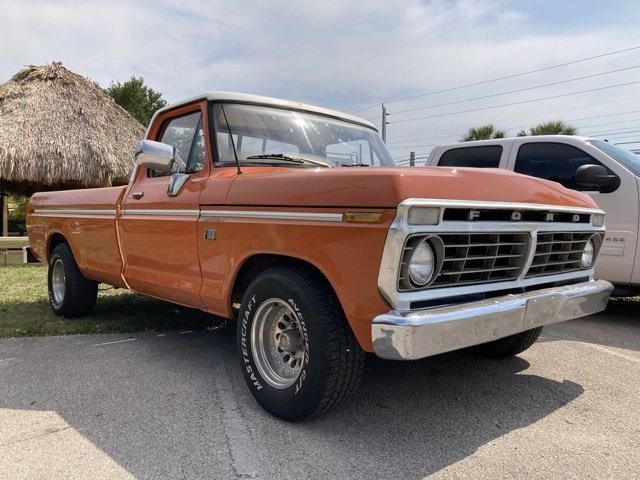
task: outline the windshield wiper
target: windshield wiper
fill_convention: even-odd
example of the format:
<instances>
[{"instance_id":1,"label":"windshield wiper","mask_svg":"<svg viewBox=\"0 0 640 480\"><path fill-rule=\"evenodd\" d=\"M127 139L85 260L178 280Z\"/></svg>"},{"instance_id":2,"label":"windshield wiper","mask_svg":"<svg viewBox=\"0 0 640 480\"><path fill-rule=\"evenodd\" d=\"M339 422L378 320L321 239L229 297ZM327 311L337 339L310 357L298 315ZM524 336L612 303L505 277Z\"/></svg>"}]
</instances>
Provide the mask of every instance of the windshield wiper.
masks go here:
<instances>
[{"instance_id":1,"label":"windshield wiper","mask_svg":"<svg viewBox=\"0 0 640 480\"><path fill-rule=\"evenodd\" d=\"M270 159L279 160L283 161L296 163L300 164L309 163L319 166L325 167L329 167L331 166L327 163L302 157L295 157L283 154L284 153L276 153L268 154L261 154L251 155L246 157L247 160L256 159Z\"/></svg>"},{"instance_id":2,"label":"windshield wiper","mask_svg":"<svg viewBox=\"0 0 640 480\"><path fill-rule=\"evenodd\" d=\"M371 164L359 163L353 163L349 164L341 164L341 166L346 167L369 167L370 165Z\"/></svg>"}]
</instances>

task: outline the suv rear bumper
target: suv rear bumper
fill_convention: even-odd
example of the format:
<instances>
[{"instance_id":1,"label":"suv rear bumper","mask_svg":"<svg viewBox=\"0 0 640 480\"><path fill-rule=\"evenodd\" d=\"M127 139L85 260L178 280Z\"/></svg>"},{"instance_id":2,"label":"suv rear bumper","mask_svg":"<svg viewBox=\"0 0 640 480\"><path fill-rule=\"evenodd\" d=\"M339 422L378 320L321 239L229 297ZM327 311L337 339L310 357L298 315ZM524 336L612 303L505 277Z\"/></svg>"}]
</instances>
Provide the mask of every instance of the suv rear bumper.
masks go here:
<instances>
[{"instance_id":1,"label":"suv rear bumper","mask_svg":"<svg viewBox=\"0 0 640 480\"><path fill-rule=\"evenodd\" d=\"M373 320L372 331L374 352L381 358L401 360L413 360L488 342L541 326L568 320L604 311L613 287L608 281L597 280L499 297L473 302L408 312L391 311L378 316Z\"/></svg>"}]
</instances>

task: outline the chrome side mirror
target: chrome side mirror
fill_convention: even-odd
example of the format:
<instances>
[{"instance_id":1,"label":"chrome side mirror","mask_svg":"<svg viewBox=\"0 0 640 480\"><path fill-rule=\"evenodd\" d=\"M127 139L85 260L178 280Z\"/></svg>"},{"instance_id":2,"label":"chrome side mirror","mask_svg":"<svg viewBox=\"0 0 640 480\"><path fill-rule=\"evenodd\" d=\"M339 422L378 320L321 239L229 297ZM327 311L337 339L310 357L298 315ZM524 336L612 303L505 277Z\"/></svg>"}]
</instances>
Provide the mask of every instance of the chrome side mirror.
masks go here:
<instances>
[{"instance_id":1,"label":"chrome side mirror","mask_svg":"<svg viewBox=\"0 0 640 480\"><path fill-rule=\"evenodd\" d=\"M137 165L143 166L150 170L162 173L171 173L167 190L167 195L173 197L178 195L190 176L185 173L186 165L173 146L159 142L143 139L137 145L135 156L135 161Z\"/></svg>"},{"instance_id":2,"label":"chrome side mirror","mask_svg":"<svg viewBox=\"0 0 640 480\"><path fill-rule=\"evenodd\" d=\"M168 186L167 191L167 195L171 197L177 196L191 175L187 174L178 172L171 175Z\"/></svg>"},{"instance_id":3,"label":"chrome side mirror","mask_svg":"<svg viewBox=\"0 0 640 480\"><path fill-rule=\"evenodd\" d=\"M144 139L139 141L136 149L135 158L136 164L146 167L147 169L162 173L184 173L186 165L173 146L159 142Z\"/></svg>"}]
</instances>

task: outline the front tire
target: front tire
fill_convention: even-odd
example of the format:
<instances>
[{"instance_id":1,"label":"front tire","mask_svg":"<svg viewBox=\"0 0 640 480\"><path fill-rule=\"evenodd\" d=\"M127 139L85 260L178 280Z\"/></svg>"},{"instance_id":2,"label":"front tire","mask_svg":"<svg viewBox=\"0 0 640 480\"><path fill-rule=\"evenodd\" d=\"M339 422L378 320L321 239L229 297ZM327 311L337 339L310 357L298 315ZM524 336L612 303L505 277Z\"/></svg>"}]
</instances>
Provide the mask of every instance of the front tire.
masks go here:
<instances>
[{"instance_id":1,"label":"front tire","mask_svg":"<svg viewBox=\"0 0 640 480\"><path fill-rule=\"evenodd\" d=\"M50 305L55 314L67 318L77 318L91 313L94 308L97 299L98 283L88 279L81 273L68 243L60 243L53 250L49 258L48 281L48 290Z\"/></svg>"},{"instance_id":2,"label":"front tire","mask_svg":"<svg viewBox=\"0 0 640 480\"><path fill-rule=\"evenodd\" d=\"M477 353L488 358L504 358L514 356L530 348L537 340L541 332L543 327L539 327L484 344L479 345L475 348Z\"/></svg>"},{"instance_id":3,"label":"front tire","mask_svg":"<svg viewBox=\"0 0 640 480\"><path fill-rule=\"evenodd\" d=\"M249 286L244 295L237 323L237 340L241 367L248 386L258 403L271 414L288 421L300 421L329 412L346 400L355 392L360 380L364 363L364 354L349 327L333 292L324 279L318 275L298 267L273 267L260 274Z\"/></svg>"}]
</instances>

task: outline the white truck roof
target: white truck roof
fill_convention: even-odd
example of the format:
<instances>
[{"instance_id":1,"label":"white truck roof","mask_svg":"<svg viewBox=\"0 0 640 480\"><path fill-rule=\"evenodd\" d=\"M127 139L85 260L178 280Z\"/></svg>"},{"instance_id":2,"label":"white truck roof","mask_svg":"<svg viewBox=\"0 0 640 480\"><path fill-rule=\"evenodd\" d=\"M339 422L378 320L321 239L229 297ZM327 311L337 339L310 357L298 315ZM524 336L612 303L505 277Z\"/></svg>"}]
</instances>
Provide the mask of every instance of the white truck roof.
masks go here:
<instances>
[{"instance_id":1,"label":"white truck roof","mask_svg":"<svg viewBox=\"0 0 640 480\"><path fill-rule=\"evenodd\" d=\"M335 118L342 119L371 128L377 131L377 129L371 122L359 117L345 113L295 101L287 100L271 97L243 93L229 92L207 92L172 104L162 108L155 113L151 123L159 113L199 100L225 101L278 107L287 109L298 110L330 116Z\"/></svg>"},{"instance_id":2,"label":"white truck roof","mask_svg":"<svg viewBox=\"0 0 640 480\"><path fill-rule=\"evenodd\" d=\"M537 141L557 141L565 139L585 141L592 139L591 137L572 135L539 135L535 136L508 137L495 139L481 140L462 142L454 142L445 144L441 144L434 148L451 147L456 147L461 148L466 147L488 145L497 145L509 143L516 139L533 139Z\"/></svg>"}]
</instances>

